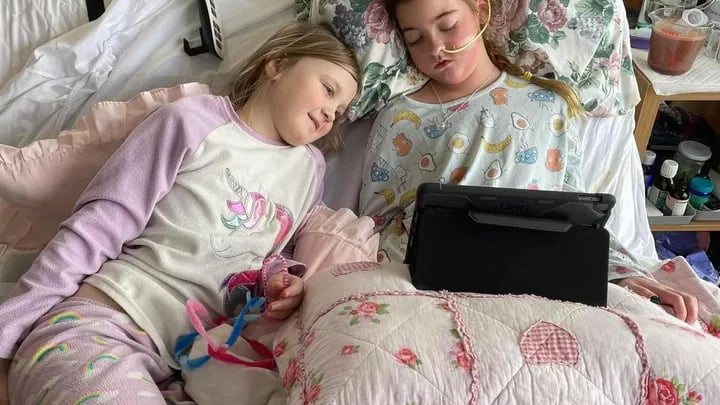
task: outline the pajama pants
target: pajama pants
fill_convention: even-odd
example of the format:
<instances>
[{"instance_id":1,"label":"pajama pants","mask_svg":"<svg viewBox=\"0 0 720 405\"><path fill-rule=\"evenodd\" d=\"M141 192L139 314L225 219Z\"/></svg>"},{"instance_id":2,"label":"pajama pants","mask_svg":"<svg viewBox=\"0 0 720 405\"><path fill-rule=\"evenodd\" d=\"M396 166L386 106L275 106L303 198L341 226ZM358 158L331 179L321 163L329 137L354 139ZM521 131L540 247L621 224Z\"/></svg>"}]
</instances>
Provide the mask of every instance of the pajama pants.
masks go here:
<instances>
[{"instance_id":1,"label":"pajama pants","mask_svg":"<svg viewBox=\"0 0 720 405\"><path fill-rule=\"evenodd\" d=\"M9 391L11 404L58 404L67 405L91 403L132 404L155 404L180 403L182 390L172 386L162 390L157 383L167 381L174 373L157 352L157 348L146 333L125 314L88 299L73 297L57 305L34 325L33 329L21 344L11 364L9 379Z\"/></svg>"}]
</instances>

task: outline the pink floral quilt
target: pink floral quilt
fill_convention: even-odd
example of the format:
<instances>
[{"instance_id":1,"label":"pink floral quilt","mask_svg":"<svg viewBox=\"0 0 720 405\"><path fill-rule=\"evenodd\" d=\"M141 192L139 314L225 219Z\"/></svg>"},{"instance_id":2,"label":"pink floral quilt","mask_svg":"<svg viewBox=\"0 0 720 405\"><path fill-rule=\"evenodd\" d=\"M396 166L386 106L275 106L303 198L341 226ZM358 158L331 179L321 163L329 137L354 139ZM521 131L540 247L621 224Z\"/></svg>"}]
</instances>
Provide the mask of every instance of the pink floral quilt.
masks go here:
<instances>
[{"instance_id":1,"label":"pink floral quilt","mask_svg":"<svg viewBox=\"0 0 720 405\"><path fill-rule=\"evenodd\" d=\"M340 265L332 271L320 272L308 280L305 300L301 308L276 335L274 343L280 378L292 404L566 404L720 404L720 340L711 334L679 322L657 307L612 284L610 291L610 308L594 308L572 303L562 303L532 296L494 296L417 291L412 286L406 266L389 264L384 267Z\"/></svg>"}]
</instances>

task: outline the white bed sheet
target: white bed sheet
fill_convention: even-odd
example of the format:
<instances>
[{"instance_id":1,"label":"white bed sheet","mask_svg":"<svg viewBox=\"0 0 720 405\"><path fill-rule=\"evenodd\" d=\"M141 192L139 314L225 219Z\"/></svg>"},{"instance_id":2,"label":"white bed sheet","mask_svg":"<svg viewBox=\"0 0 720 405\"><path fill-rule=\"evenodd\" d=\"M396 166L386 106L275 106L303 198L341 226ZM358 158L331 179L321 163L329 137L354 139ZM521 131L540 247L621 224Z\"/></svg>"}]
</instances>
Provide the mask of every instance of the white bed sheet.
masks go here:
<instances>
[{"instance_id":1,"label":"white bed sheet","mask_svg":"<svg viewBox=\"0 0 720 405\"><path fill-rule=\"evenodd\" d=\"M85 0L4 0L0 9L0 85L4 84L21 69L27 59L36 47L80 25L88 22L88 17Z\"/></svg>"},{"instance_id":2,"label":"white bed sheet","mask_svg":"<svg viewBox=\"0 0 720 405\"><path fill-rule=\"evenodd\" d=\"M645 203L644 178L637 148L633 134L635 126L634 112L630 111L627 115L619 117L590 118L584 128L583 143L583 173L585 174L586 190L590 192L610 193L616 197L616 204L606 226L628 250L648 265L654 265L658 261L653 238L647 218Z\"/></svg>"},{"instance_id":3,"label":"white bed sheet","mask_svg":"<svg viewBox=\"0 0 720 405\"><path fill-rule=\"evenodd\" d=\"M205 82L215 90L222 89L231 79L230 73L235 66L278 28L294 18L294 0L216 0L222 19L228 54L223 62L208 53L188 58L182 48L182 38L198 39L199 19L195 0L114 0L98 20L81 25L35 48L21 70L0 88L0 143L22 147L35 140L48 138L67 128L94 103L107 100L126 100L141 91L193 81Z\"/></svg>"}]
</instances>

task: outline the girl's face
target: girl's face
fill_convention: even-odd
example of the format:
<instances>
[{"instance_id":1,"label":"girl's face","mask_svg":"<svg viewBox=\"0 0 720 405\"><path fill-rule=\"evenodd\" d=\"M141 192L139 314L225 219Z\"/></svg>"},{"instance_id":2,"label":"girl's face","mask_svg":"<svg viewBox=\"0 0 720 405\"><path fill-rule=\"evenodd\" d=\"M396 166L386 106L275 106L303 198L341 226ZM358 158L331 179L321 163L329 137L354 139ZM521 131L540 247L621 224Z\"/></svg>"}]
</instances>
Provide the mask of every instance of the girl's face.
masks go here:
<instances>
[{"instance_id":1,"label":"girl's face","mask_svg":"<svg viewBox=\"0 0 720 405\"><path fill-rule=\"evenodd\" d=\"M270 99L272 120L278 134L287 143L294 146L309 144L328 134L337 118L344 113L357 92L357 84L352 75L343 67L322 59L304 57L291 66L283 67L282 62L276 61L267 64L266 71L270 83L268 88Z\"/></svg>"},{"instance_id":2,"label":"girl's face","mask_svg":"<svg viewBox=\"0 0 720 405\"><path fill-rule=\"evenodd\" d=\"M409 0L398 4L396 11L398 24L411 57L416 67L424 74L440 83L448 85L454 85L464 82L474 71L479 61L479 50L483 45L482 39L478 39L470 48L457 54L446 54L443 49L454 49L464 45L478 33L480 28L478 17L464 0Z\"/></svg>"}]
</instances>

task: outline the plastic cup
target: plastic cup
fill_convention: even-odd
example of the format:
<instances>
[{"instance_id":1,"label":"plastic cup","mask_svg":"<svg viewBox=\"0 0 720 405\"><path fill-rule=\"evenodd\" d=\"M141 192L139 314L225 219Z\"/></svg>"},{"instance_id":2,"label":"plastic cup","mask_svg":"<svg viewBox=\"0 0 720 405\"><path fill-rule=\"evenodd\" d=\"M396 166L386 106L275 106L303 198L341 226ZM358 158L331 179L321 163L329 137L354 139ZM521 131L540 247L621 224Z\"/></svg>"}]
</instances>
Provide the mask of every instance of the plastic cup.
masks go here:
<instances>
[{"instance_id":1,"label":"plastic cup","mask_svg":"<svg viewBox=\"0 0 720 405\"><path fill-rule=\"evenodd\" d=\"M715 22L716 25L720 24L720 1L716 0L715 1L707 0L711 2L708 7L705 7L704 10L708 17L711 21Z\"/></svg>"},{"instance_id":2,"label":"plastic cup","mask_svg":"<svg viewBox=\"0 0 720 405\"><path fill-rule=\"evenodd\" d=\"M648 56L648 64L654 70L660 73L670 75L679 75L687 72L693 65L699 52L704 48L707 37L712 27L710 22L692 26L681 18L685 10L677 8L663 8L654 11L649 14L652 21L652 31Z\"/></svg>"},{"instance_id":3,"label":"plastic cup","mask_svg":"<svg viewBox=\"0 0 720 405\"><path fill-rule=\"evenodd\" d=\"M669 7L677 7L687 9L696 7L698 2L697 0L664 0L663 3L665 4Z\"/></svg>"},{"instance_id":4,"label":"plastic cup","mask_svg":"<svg viewBox=\"0 0 720 405\"><path fill-rule=\"evenodd\" d=\"M720 23L716 23L714 27L710 33L706 45L705 52L706 56L716 60L720 61Z\"/></svg>"},{"instance_id":5,"label":"plastic cup","mask_svg":"<svg viewBox=\"0 0 720 405\"><path fill-rule=\"evenodd\" d=\"M650 13L654 11L662 8L669 7L664 0L644 0L642 4L641 10L638 19L638 27L650 27L651 25Z\"/></svg>"}]
</instances>

